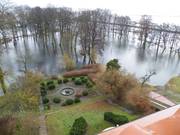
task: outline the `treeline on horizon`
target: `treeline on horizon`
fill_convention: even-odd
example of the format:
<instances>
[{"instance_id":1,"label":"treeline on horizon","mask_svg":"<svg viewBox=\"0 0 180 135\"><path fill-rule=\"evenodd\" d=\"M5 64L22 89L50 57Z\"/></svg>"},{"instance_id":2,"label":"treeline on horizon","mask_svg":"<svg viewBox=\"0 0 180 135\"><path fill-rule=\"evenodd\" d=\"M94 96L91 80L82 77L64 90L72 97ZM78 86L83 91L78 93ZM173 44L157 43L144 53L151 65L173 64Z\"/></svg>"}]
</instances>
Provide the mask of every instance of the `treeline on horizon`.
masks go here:
<instances>
[{"instance_id":1,"label":"treeline on horizon","mask_svg":"<svg viewBox=\"0 0 180 135\"><path fill-rule=\"evenodd\" d=\"M163 54L168 53L169 57L174 56L180 57L180 47L179 43L180 39L180 26L175 25L171 24L165 23L159 25L152 22L152 17L148 15L142 15L140 20L137 22L132 21L129 16L120 16L116 14L113 14L108 10L99 9L91 10L74 11L70 8L62 7L49 7L43 8L37 7L31 8L27 6L12 6L11 3L5 0L0 2L0 44L4 44L7 49L9 41L13 41L15 48L17 45L17 38L22 37L33 36L34 41L41 39L43 43L41 47L47 50L50 43L55 53L59 47L62 54L67 53L70 57L75 56L78 60L77 48L77 44L79 44L81 48L80 54L83 56L83 62L85 63L87 58L89 63L95 63L95 53L101 53L106 43L106 39L110 37L122 39L127 39L131 31L134 34L138 35L139 45L143 50L154 48L156 57Z\"/></svg>"}]
</instances>

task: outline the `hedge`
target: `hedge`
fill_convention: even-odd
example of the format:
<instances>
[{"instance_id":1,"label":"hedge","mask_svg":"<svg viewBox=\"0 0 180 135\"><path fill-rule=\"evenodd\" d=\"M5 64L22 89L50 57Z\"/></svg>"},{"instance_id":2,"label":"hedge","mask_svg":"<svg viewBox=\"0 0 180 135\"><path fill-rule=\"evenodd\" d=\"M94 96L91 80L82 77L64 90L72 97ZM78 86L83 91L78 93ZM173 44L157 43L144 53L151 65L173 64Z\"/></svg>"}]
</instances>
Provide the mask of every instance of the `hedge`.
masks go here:
<instances>
[{"instance_id":1,"label":"hedge","mask_svg":"<svg viewBox=\"0 0 180 135\"><path fill-rule=\"evenodd\" d=\"M50 110L50 106L51 105L48 104L44 105L44 110Z\"/></svg>"},{"instance_id":2,"label":"hedge","mask_svg":"<svg viewBox=\"0 0 180 135\"><path fill-rule=\"evenodd\" d=\"M83 91L82 94L83 96L87 96L88 95L88 91Z\"/></svg>"},{"instance_id":3,"label":"hedge","mask_svg":"<svg viewBox=\"0 0 180 135\"><path fill-rule=\"evenodd\" d=\"M82 80L86 77L83 76L81 76L80 79Z\"/></svg>"},{"instance_id":4,"label":"hedge","mask_svg":"<svg viewBox=\"0 0 180 135\"><path fill-rule=\"evenodd\" d=\"M66 105L71 105L75 102L71 99L68 99L65 101Z\"/></svg>"},{"instance_id":5,"label":"hedge","mask_svg":"<svg viewBox=\"0 0 180 135\"><path fill-rule=\"evenodd\" d=\"M45 97L44 99L43 97L43 104L45 104L49 103L49 99Z\"/></svg>"},{"instance_id":6,"label":"hedge","mask_svg":"<svg viewBox=\"0 0 180 135\"><path fill-rule=\"evenodd\" d=\"M58 84L62 84L63 82L63 80L62 79L58 79Z\"/></svg>"},{"instance_id":7,"label":"hedge","mask_svg":"<svg viewBox=\"0 0 180 135\"><path fill-rule=\"evenodd\" d=\"M49 90L53 90L57 87L53 84L49 85L48 84L48 88Z\"/></svg>"},{"instance_id":8,"label":"hedge","mask_svg":"<svg viewBox=\"0 0 180 135\"><path fill-rule=\"evenodd\" d=\"M127 123L129 121L127 117L122 115L113 114L112 112L105 112L104 115L104 120L110 122L115 125L118 125L116 124L121 125Z\"/></svg>"},{"instance_id":9,"label":"hedge","mask_svg":"<svg viewBox=\"0 0 180 135\"><path fill-rule=\"evenodd\" d=\"M64 78L63 81L63 83L66 83L70 81L66 78Z\"/></svg>"},{"instance_id":10,"label":"hedge","mask_svg":"<svg viewBox=\"0 0 180 135\"><path fill-rule=\"evenodd\" d=\"M82 83L81 79L77 78L76 78L74 82L76 86L77 85L81 85Z\"/></svg>"},{"instance_id":11,"label":"hedge","mask_svg":"<svg viewBox=\"0 0 180 135\"><path fill-rule=\"evenodd\" d=\"M45 82L41 82L40 84L41 86L45 86L46 85Z\"/></svg>"},{"instance_id":12,"label":"hedge","mask_svg":"<svg viewBox=\"0 0 180 135\"><path fill-rule=\"evenodd\" d=\"M93 86L94 85L90 82L86 82L86 87L88 88L92 88Z\"/></svg>"},{"instance_id":13,"label":"hedge","mask_svg":"<svg viewBox=\"0 0 180 135\"><path fill-rule=\"evenodd\" d=\"M41 91L41 96L43 96L47 95L47 91L45 90L41 90L40 93Z\"/></svg>"},{"instance_id":14,"label":"hedge","mask_svg":"<svg viewBox=\"0 0 180 135\"><path fill-rule=\"evenodd\" d=\"M86 121L83 117L78 117L80 118L77 118L74 122L69 134L70 135L85 135L86 134L88 125Z\"/></svg>"},{"instance_id":15,"label":"hedge","mask_svg":"<svg viewBox=\"0 0 180 135\"><path fill-rule=\"evenodd\" d=\"M53 98L53 102L56 103L60 103L61 101L62 100L58 97L54 97L56 98Z\"/></svg>"},{"instance_id":16,"label":"hedge","mask_svg":"<svg viewBox=\"0 0 180 135\"><path fill-rule=\"evenodd\" d=\"M41 91L42 90L46 90L46 86L40 86Z\"/></svg>"},{"instance_id":17,"label":"hedge","mask_svg":"<svg viewBox=\"0 0 180 135\"><path fill-rule=\"evenodd\" d=\"M75 98L74 101L74 103L78 103L81 102L80 98Z\"/></svg>"},{"instance_id":18,"label":"hedge","mask_svg":"<svg viewBox=\"0 0 180 135\"><path fill-rule=\"evenodd\" d=\"M51 85L55 83L53 82L55 81L51 80L47 82L47 85Z\"/></svg>"},{"instance_id":19,"label":"hedge","mask_svg":"<svg viewBox=\"0 0 180 135\"><path fill-rule=\"evenodd\" d=\"M87 83L88 81L87 77L82 77L84 78L81 78L82 83Z\"/></svg>"}]
</instances>

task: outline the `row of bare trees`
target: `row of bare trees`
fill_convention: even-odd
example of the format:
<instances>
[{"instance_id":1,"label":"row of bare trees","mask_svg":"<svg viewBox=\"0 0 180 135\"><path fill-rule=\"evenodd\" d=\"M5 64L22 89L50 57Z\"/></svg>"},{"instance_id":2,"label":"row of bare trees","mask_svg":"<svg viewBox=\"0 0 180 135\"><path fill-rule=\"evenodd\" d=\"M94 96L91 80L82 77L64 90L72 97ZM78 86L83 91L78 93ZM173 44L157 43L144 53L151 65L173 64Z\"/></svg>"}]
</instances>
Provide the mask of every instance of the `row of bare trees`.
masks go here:
<instances>
[{"instance_id":1,"label":"row of bare trees","mask_svg":"<svg viewBox=\"0 0 180 135\"><path fill-rule=\"evenodd\" d=\"M138 34L138 39L141 47L145 50L148 48L155 48L156 56L158 56L168 52L170 56L174 54L180 56L180 47L179 43L180 39L180 27L175 25L166 24L158 25L153 23L151 16L143 15L139 22L135 22L131 21L130 17L126 16L120 16L112 14L109 10L103 10L99 9L93 10L87 10L76 12L69 8L57 8L53 7L41 8L39 7L31 8L27 6L12 7L10 3L6 0L2 0L0 3L0 42L8 46L8 41L13 40L15 47L17 44L16 42L19 37L33 36L34 40L38 41L40 38L43 42L40 47L48 51L50 46L56 53L59 47L62 54L67 53L71 57L76 57L77 62L78 60L77 44L80 45L80 53L83 57L83 63L96 63L95 56L96 53L101 53L104 47L106 39L111 36L113 37L117 37L121 40L123 38L127 38L130 32Z\"/></svg>"}]
</instances>

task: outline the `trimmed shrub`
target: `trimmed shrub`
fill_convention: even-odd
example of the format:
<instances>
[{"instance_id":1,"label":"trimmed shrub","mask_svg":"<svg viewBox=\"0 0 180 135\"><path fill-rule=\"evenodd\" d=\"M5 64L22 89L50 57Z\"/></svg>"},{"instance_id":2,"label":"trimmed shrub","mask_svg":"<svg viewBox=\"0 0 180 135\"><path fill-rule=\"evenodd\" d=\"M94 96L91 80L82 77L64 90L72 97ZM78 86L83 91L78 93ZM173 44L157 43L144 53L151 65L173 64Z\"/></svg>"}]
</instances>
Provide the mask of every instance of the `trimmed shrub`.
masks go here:
<instances>
[{"instance_id":1,"label":"trimmed shrub","mask_svg":"<svg viewBox=\"0 0 180 135\"><path fill-rule=\"evenodd\" d=\"M84 96L88 96L88 91L83 91L82 94Z\"/></svg>"},{"instance_id":2,"label":"trimmed shrub","mask_svg":"<svg viewBox=\"0 0 180 135\"><path fill-rule=\"evenodd\" d=\"M72 81L73 81L77 78L74 77L72 77Z\"/></svg>"},{"instance_id":3,"label":"trimmed shrub","mask_svg":"<svg viewBox=\"0 0 180 135\"><path fill-rule=\"evenodd\" d=\"M44 109L46 110L50 110L50 105L46 104L45 106L44 104Z\"/></svg>"},{"instance_id":4,"label":"trimmed shrub","mask_svg":"<svg viewBox=\"0 0 180 135\"><path fill-rule=\"evenodd\" d=\"M82 81L85 77L84 76L80 76L80 78Z\"/></svg>"},{"instance_id":5,"label":"trimmed shrub","mask_svg":"<svg viewBox=\"0 0 180 135\"><path fill-rule=\"evenodd\" d=\"M49 103L49 99L45 97L44 99L43 97L43 104L45 104Z\"/></svg>"},{"instance_id":6,"label":"trimmed shrub","mask_svg":"<svg viewBox=\"0 0 180 135\"><path fill-rule=\"evenodd\" d=\"M55 81L51 80L47 82L47 85L51 85L55 83L53 82Z\"/></svg>"},{"instance_id":7,"label":"trimmed shrub","mask_svg":"<svg viewBox=\"0 0 180 135\"><path fill-rule=\"evenodd\" d=\"M81 85L82 83L81 79L77 78L76 78L74 82L76 86L77 85Z\"/></svg>"},{"instance_id":8,"label":"trimmed shrub","mask_svg":"<svg viewBox=\"0 0 180 135\"><path fill-rule=\"evenodd\" d=\"M86 87L88 88L92 88L93 86L94 85L90 82L86 82Z\"/></svg>"},{"instance_id":9,"label":"trimmed shrub","mask_svg":"<svg viewBox=\"0 0 180 135\"><path fill-rule=\"evenodd\" d=\"M104 120L110 122L115 125L118 125L116 124L120 125L124 124L128 122L128 118L126 116L113 114L112 112L105 112L104 115Z\"/></svg>"},{"instance_id":10,"label":"trimmed shrub","mask_svg":"<svg viewBox=\"0 0 180 135\"><path fill-rule=\"evenodd\" d=\"M84 77L81 79L82 83L84 83L84 84L88 82L88 78Z\"/></svg>"},{"instance_id":11,"label":"trimmed shrub","mask_svg":"<svg viewBox=\"0 0 180 135\"><path fill-rule=\"evenodd\" d=\"M63 82L63 80L62 79L58 79L58 84L62 84Z\"/></svg>"},{"instance_id":12,"label":"trimmed shrub","mask_svg":"<svg viewBox=\"0 0 180 135\"><path fill-rule=\"evenodd\" d=\"M48 88L49 90L53 90L57 87L53 84L49 85L48 84Z\"/></svg>"},{"instance_id":13,"label":"trimmed shrub","mask_svg":"<svg viewBox=\"0 0 180 135\"><path fill-rule=\"evenodd\" d=\"M111 112L105 112L104 115L104 120L106 121L110 121L111 122L113 118L113 113Z\"/></svg>"},{"instance_id":14,"label":"trimmed shrub","mask_svg":"<svg viewBox=\"0 0 180 135\"><path fill-rule=\"evenodd\" d=\"M85 135L86 134L88 125L86 121L83 117L79 117L81 118L77 118L74 122L69 134L70 135Z\"/></svg>"},{"instance_id":15,"label":"trimmed shrub","mask_svg":"<svg viewBox=\"0 0 180 135\"><path fill-rule=\"evenodd\" d=\"M128 122L128 118L126 116L120 115L115 115L113 119L113 121L114 125L118 125L116 124L120 125L124 124Z\"/></svg>"},{"instance_id":16,"label":"trimmed shrub","mask_svg":"<svg viewBox=\"0 0 180 135\"><path fill-rule=\"evenodd\" d=\"M80 103L81 102L80 98L75 98L74 101L74 103Z\"/></svg>"},{"instance_id":17,"label":"trimmed shrub","mask_svg":"<svg viewBox=\"0 0 180 135\"><path fill-rule=\"evenodd\" d=\"M62 100L58 97L54 97L56 98L53 98L53 102L56 103L60 103L61 101Z\"/></svg>"},{"instance_id":18,"label":"trimmed shrub","mask_svg":"<svg viewBox=\"0 0 180 135\"><path fill-rule=\"evenodd\" d=\"M71 105L75 102L71 99L68 99L65 101L66 105Z\"/></svg>"},{"instance_id":19,"label":"trimmed shrub","mask_svg":"<svg viewBox=\"0 0 180 135\"><path fill-rule=\"evenodd\" d=\"M63 81L63 83L66 83L70 81L66 78L64 78Z\"/></svg>"},{"instance_id":20,"label":"trimmed shrub","mask_svg":"<svg viewBox=\"0 0 180 135\"><path fill-rule=\"evenodd\" d=\"M47 91L45 90L41 90L40 93L41 91L41 96L43 96L47 95Z\"/></svg>"},{"instance_id":21,"label":"trimmed shrub","mask_svg":"<svg viewBox=\"0 0 180 135\"><path fill-rule=\"evenodd\" d=\"M46 90L46 87L44 86L40 86L40 90Z\"/></svg>"},{"instance_id":22,"label":"trimmed shrub","mask_svg":"<svg viewBox=\"0 0 180 135\"><path fill-rule=\"evenodd\" d=\"M42 86L46 86L45 82L41 82L40 85Z\"/></svg>"}]
</instances>

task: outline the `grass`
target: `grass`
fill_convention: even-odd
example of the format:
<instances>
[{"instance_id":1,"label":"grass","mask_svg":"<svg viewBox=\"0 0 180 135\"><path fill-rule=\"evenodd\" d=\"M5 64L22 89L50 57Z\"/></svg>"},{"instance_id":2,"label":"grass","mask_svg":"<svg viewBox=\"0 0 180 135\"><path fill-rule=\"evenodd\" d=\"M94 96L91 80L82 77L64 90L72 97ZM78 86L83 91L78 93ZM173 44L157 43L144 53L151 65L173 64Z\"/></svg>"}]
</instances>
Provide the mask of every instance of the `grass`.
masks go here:
<instances>
[{"instance_id":1,"label":"grass","mask_svg":"<svg viewBox=\"0 0 180 135\"><path fill-rule=\"evenodd\" d=\"M180 77L175 77L173 78L168 82L167 87L168 89L178 93L180 93Z\"/></svg>"},{"instance_id":2,"label":"grass","mask_svg":"<svg viewBox=\"0 0 180 135\"><path fill-rule=\"evenodd\" d=\"M163 95L175 103L178 104L180 103L180 77L173 77L173 78L169 80L167 84L166 84L164 89L158 90L158 94L159 93Z\"/></svg>"},{"instance_id":3,"label":"grass","mask_svg":"<svg viewBox=\"0 0 180 135\"><path fill-rule=\"evenodd\" d=\"M47 116L47 120L48 132L49 135L68 135L70 129L75 119L81 116L83 116L86 120L88 124L88 130L87 135L91 135L96 134L102 131L104 129L112 126L114 126L109 123L103 120L103 116L104 112L110 111L114 113L127 116L129 120L133 120L137 118L137 116L133 115L131 115L121 110L123 109L118 106L115 106L111 105L106 102L105 101L103 97L94 97L83 102L75 105L63 107L60 107L50 111L46 112Z\"/></svg>"}]
</instances>

